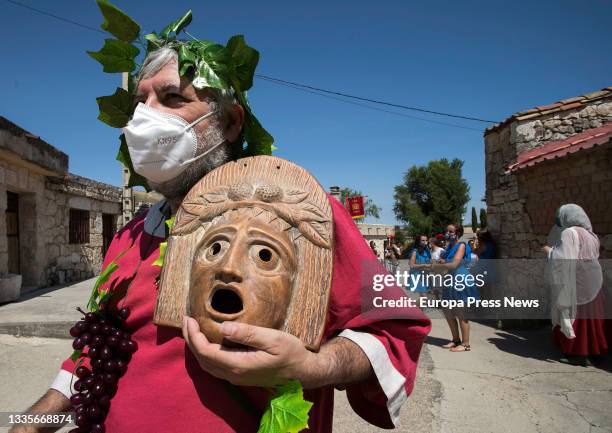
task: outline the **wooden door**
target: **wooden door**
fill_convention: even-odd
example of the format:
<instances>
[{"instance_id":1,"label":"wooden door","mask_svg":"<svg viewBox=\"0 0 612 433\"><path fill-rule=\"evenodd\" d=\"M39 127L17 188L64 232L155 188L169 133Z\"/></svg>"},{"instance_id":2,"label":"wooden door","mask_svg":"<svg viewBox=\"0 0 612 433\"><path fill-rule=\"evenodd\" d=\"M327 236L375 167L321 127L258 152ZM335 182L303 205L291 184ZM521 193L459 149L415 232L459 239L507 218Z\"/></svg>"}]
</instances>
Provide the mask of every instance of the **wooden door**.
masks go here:
<instances>
[{"instance_id":1,"label":"wooden door","mask_svg":"<svg viewBox=\"0 0 612 433\"><path fill-rule=\"evenodd\" d=\"M109 214L102 214L103 222L103 248L102 252L104 257L106 253L115 233L115 215Z\"/></svg>"},{"instance_id":2,"label":"wooden door","mask_svg":"<svg viewBox=\"0 0 612 433\"><path fill-rule=\"evenodd\" d=\"M8 273L19 274L20 272L19 235L19 197L17 193L7 192L6 224L8 247Z\"/></svg>"}]
</instances>

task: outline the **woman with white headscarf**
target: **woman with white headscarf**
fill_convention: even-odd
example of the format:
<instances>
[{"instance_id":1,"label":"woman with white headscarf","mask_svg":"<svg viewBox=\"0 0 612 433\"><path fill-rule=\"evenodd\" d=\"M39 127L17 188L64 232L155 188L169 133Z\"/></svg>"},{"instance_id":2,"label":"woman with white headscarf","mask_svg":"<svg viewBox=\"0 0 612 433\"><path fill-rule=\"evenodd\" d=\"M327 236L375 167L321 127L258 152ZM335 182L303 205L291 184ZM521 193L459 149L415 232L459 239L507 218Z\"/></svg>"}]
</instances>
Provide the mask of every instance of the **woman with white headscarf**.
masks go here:
<instances>
[{"instance_id":1,"label":"woman with white headscarf","mask_svg":"<svg viewBox=\"0 0 612 433\"><path fill-rule=\"evenodd\" d=\"M548 256L547 276L551 289L551 318L554 329L554 338L564 355L561 362L583 365L589 365L588 356L606 354L608 348L605 335L604 310L602 287L603 280L601 267L598 261L599 255L599 239L593 232L589 218L581 207L575 204L565 204L557 210L556 227L552 230L548 241L553 245L542 247Z\"/></svg>"}]
</instances>

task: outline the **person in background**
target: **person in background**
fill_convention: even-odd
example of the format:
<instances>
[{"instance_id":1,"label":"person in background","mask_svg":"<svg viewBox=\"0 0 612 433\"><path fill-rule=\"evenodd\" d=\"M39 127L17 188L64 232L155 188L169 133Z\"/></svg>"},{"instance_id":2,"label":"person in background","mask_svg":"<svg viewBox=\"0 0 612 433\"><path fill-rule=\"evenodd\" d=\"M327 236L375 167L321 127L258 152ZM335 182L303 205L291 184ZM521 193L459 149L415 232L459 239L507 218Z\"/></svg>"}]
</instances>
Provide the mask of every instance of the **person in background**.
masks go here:
<instances>
[{"instance_id":1,"label":"person in background","mask_svg":"<svg viewBox=\"0 0 612 433\"><path fill-rule=\"evenodd\" d=\"M477 237L477 247L475 251L479 259L484 260L497 259L497 246L490 232L486 229L478 230Z\"/></svg>"},{"instance_id":2,"label":"person in background","mask_svg":"<svg viewBox=\"0 0 612 433\"><path fill-rule=\"evenodd\" d=\"M390 240L386 240L385 243L385 266L390 274L395 275L399 264L399 260L398 256L396 252L396 247L392 244Z\"/></svg>"},{"instance_id":3,"label":"person in background","mask_svg":"<svg viewBox=\"0 0 612 433\"><path fill-rule=\"evenodd\" d=\"M431 244L432 246L431 251L431 255L432 261L437 262L439 262L445 252L445 250L443 247L443 239L436 237L432 239Z\"/></svg>"},{"instance_id":4,"label":"person in background","mask_svg":"<svg viewBox=\"0 0 612 433\"><path fill-rule=\"evenodd\" d=\"M592 364L588 358L606 354L608 350L605 332L603 285L602 270L598 260L600 245L599 239L593 232L590 220L584 210L576 204L567 204L560 207L557 212L556 225L562 230L556 244L542 247L549 260L547 264L547 276L551 289L551 318L553 326L553 337L563 354L559 362L585 366Z\"/></svg>"},{"instance_id":5,"label":"person in background","mask_svg":"<svg viewBox=\"0 0 612 433\"><path fill-rule=\"evenodd\" d=\"M431 269L432 258L429 246L427 235L420 235L417 239L416 247L412 251L410 257L410 272L416 274L421 274L424 276L426 271ZM421 282L412 291L422 294L426 294L429 290L427 286Z\"/></svg>"},{"instance_id":6,"label":"person in background","mask_svg":"<svg viewBox=\"0 0 612 433\"><path fill-rule=\"evenodd\" d=\"M391 255L389 247L389 241L388 239L383 242L383 253L382 251L383 256L383 260L384 266L388 272L391 272L392 267L391 266Z\"/></svg>"},{"instance_id":7,"label":"person in background","mask_svg":"<svg viewBox=\"0 0 612 433\"><path fill-rule=\"evenodd\" d=\"M391 244L391 246L392 250L395 257L394 274L401 271L400 266L400 259L402 255L403 251L402 246L400 241L396 241Z\"/></svg>"},{"instance_id":8,"label":"person in background","mask_svg":"<svg viewBox=\"0 0 612 433\"><path fill-rule=\"evenodd\" d=\"M442 271L446 270L450 275L469 275L470 272L467 267L471 259L471 248L464 242L460 242L459 240L463 234L463 227L459 224L448 224L445 236L447 243L447 251L445 257L441 259L439 264L434 265L433 269L436 271ZM470 326L469 322L465 317L465 312L464 308L443 309L453 340L443 346L454 352L470 351ZM451 287L444 287L443 290L442 298L448 300L461 300L467 304L467 297L473 297L479 300L479 294L473 282L474 281L463 282L461 283L457 282ZM461 339L459 336L459 328L461 331Z\"/></svg>"},{"instance_id":9,"label":"person in background","mask_svg":"<svg viewBox=\"0 0 612 433\"><path fill-rule=\"evenodd\" d=\"M475 251L476 247L474 239L468 241L468 247L469 245L471 251L470 258L471 259L469 268L473 267L475 265L479 258Z\"/></svg>"},{"instance_id":10,"label":"person in background","mask_svg":"<svg viewBox=\"0 0 612 433\"><path fill-rule=\"evenodd\" d=\"M378 259L380 255L377 250L376 247L376 245L374 241L370 241L369 245L372 251L376 257Z\"/></svg>"},{"instance_id":11,"label":"person in background","mask_svg":"<svg viewBox=\"0 0 612 433\"><path fill-rule=\"evenodd\" d=\"M478 262L470 269L473 275L481 274L484 278L485 284L479 288L483 299L492 298L495 283L497 276L497 265L496 261L497 257L497 246L493 237L487 229L482 229L477 232L477 243L475 252L478 257Z\"/></svg>"}]
</instances>

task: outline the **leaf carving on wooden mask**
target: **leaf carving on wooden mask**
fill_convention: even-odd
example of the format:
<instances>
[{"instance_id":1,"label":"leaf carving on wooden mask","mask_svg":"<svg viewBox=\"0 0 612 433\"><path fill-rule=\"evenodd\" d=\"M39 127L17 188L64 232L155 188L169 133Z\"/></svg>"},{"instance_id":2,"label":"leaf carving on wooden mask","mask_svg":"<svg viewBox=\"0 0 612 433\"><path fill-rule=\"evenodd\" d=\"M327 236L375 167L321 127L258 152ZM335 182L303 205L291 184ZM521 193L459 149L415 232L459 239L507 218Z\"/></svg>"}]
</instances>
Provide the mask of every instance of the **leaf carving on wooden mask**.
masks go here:
<instances>
[{"instance_id":1,"label":"leaf carving on wooden mask","mask_svg":"<svg viewBox=\"0 0 612 433\"><path fill-rule=\"evenodd\" d=\"M172 230L171 235L176 236L180 236L189 234L196 230L201 224L199 217L197 215L187 214L181 218L179 224L175 224Z\"/></svg>"},{"instance_id":2,"label":"leaf carving on wooden mask","mask_svg":"<svg viewBox=\"0 0 612 433\"><path fill-rule=\"evenodd\" d=\"M219 203L228 200L228 187L222 186L206 192L202 194L204 200L210 203Z\"/></svg>"},{"instance_id":3,"label":"leaf carving on wooden mask","mask_svg":"<svg viewBox=\"0 0 612 433\"><path fill-rule=\"evenodd\" d=\"M329 231L319 223L303 221L298 224L298 229L303 236L311 242L316 245L323 248L329 249L331 246L329 234Z\"/></svg>"},{"instance_id":4,"label":"leaf carving on wooden mask","mask_svg":"<svg viewBox=\"0 0 612 433\"><path fill-rule=\"evenodd\" d=\"M291 204L293 204L301 202L307 197L309 193L305 191L296 189L289 189L291 190L284 191L283 202Z\"/></svg>"}]
</instances>

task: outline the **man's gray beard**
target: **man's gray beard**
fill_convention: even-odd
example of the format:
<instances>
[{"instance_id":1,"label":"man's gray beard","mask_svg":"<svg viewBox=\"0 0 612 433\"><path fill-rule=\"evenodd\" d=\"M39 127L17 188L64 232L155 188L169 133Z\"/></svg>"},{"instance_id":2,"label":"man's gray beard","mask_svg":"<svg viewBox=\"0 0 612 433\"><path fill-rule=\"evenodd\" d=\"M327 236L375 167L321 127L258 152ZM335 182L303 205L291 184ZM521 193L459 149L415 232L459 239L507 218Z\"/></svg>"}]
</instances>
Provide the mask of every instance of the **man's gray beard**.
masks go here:
<instances>
[{"instance_id":1,"label":"man's gray beard","mask_svg":"<svg viewBox=\"0 0 612 433\"><path fill-rule=\"evenodd\" d=\"M195 184L204 176L215 168L220 166L233 159L232 145L226 141L205 156L193 162L180 174L176 177L168 181L159 184L149 181L150 186L156 191L160 193L169 201L181 201ZM212 124L202 133L197 135L197 146L196 157L209 149L223 139L223 134L220 129L216 124Z\"/></svg>"}]
</instances>

